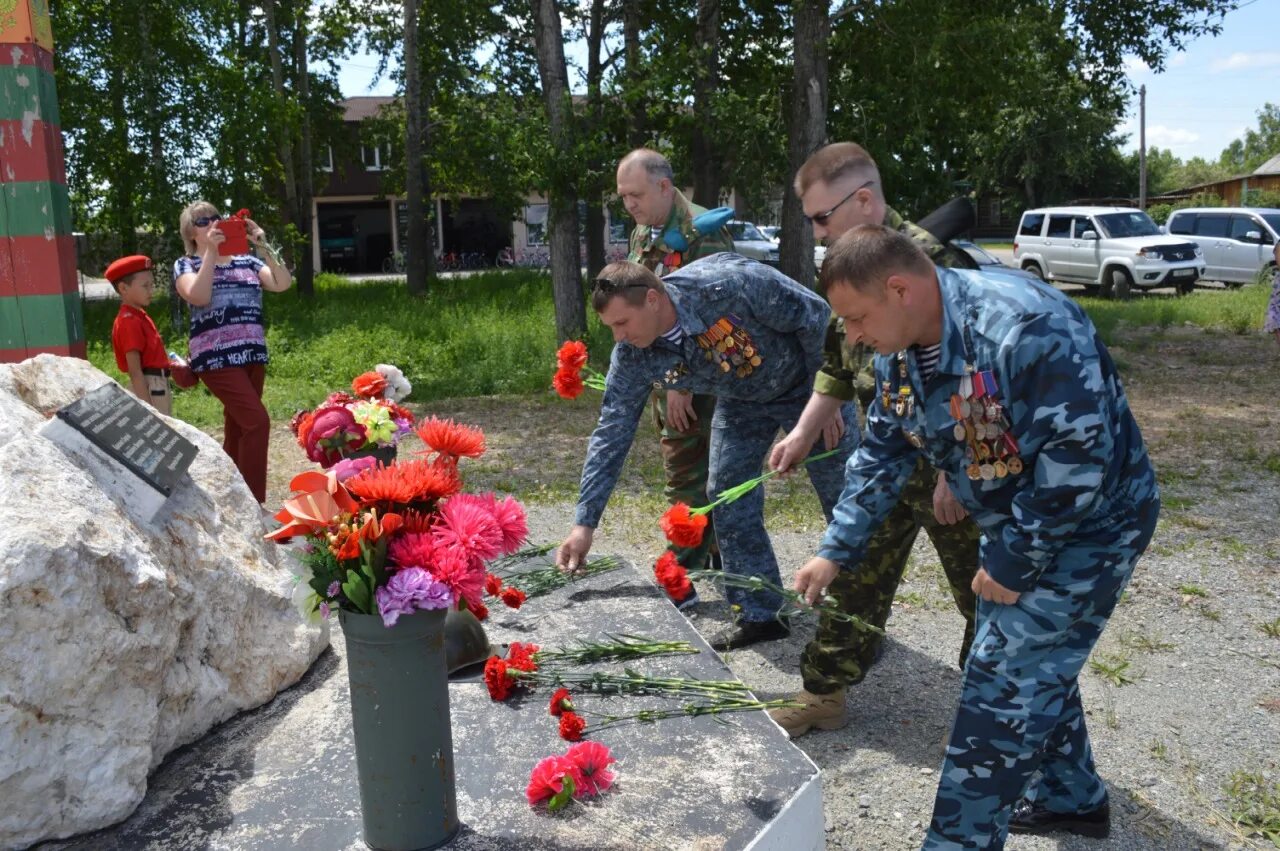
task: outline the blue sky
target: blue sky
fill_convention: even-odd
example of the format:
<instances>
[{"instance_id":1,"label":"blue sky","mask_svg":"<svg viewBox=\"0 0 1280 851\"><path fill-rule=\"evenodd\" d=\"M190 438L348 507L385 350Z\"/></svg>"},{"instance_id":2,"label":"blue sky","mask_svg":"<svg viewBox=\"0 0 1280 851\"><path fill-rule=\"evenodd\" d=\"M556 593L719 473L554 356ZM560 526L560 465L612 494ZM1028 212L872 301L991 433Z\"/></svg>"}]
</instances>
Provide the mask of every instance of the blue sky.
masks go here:
<instances>
[{"instance_id":1,"label":"blue sky","mask_svg":"<svg viewBox=\"0 0 1280 851\"><path fill-rule=\"evenodd\" d=\"M1221 33L1215 37L1203 37L1191 43L1184 52L1169 56L1164 72L1156 74L1134 58L1127 63L1129 79L1136 85L1147 86L1147 146L1169 149L1183 161L1197 155L1213 161L1231 141L1256 125L1256 113L1269 101L1280 105L1280 3L1276 0L1245 0L1246 5L1226 15ZM1135 93L1127 119L1120 130L1131 135L1125 148L1132 150L1138 147L1138 99Z\"/></svg>"},{"instance_id":2,"label":"blue sky","mask_svg":"<svg viewBox=\"0 0 1280 851\"><path fill-rule=\"evenodd\" d=\"M1147 145L1169 149L1184 161L1196 155L1215 161L1224 147L1256 123L1256 114L1267 102L1280 103L1280 0L1244 0L1241 8L1227 14L1219 36L1199 38L1183 52L1170 55L1165 70L1157 75L1135 58L1126 63L1133 86L1147 86ZM385 79L370 89L376 61L367 55L356 55L344 67L339 79L344 95L394 94L394 87ZM1129 151L1138 147L1138 99L1135 92L1128 117L1118 128L1130 136L1125 146ZM570 62L584 59L581 43L569 47ZM576 87L579 79L571 73Z\"/></svg>"}]
</instances>

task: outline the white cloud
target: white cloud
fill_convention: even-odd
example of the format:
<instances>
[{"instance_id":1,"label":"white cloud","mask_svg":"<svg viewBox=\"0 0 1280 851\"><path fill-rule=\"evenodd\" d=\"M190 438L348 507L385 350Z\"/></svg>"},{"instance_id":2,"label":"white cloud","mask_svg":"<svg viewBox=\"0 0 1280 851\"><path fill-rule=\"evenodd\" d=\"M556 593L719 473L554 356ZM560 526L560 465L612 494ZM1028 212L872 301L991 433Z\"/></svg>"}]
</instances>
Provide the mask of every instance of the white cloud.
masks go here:
<instances>
[{"instance_id":1,"label":"white cloud","mask_svg":"<svg viewBox=\"0 0 1280 851\"><path fill-rule=\"evenodd\" d=\"M1198 133L1180 128L1173 128L1162 125L1147 126L1146 139L1148 147L1158 147L1170 149L1189 146L1199 141L1200 137Z\"/></svg>"},{"instance_id":2,"label":"white cloud","mask_svg":"<svg viewBox=\"0 0 1280 851\"><path fill-rule=\"evenodd\" d=\"M1219 72L1268 67L1280 65L1280 52L1234 52L1227 57L1215 59L1211 64L1211 70L1215 73Z\"/></svg>"},{"instance_id":3,"label":"white cloud","mask_svg":"<svg viewBox=\"0 0 1280 851\"><path fill-rule=\"evenodd\" d=\"M1181 52L1180 52L1173 55L1167 63L1169 67L1179 67L1186 63L1186 54Z\"/></svg>"},{"instance_id":4,"label":"white cloud","mask_svg":"<svg viewBox=\"0 0 1280 851\"><path fill-rule=\"evenodd\" d=\"M1143 74L1150 73L1151 69L1142 59L1136 56L1126 56L1123 61L1123 65L1126 73L1131 76L1135 76Z\"/></svg>"}]
</instances>

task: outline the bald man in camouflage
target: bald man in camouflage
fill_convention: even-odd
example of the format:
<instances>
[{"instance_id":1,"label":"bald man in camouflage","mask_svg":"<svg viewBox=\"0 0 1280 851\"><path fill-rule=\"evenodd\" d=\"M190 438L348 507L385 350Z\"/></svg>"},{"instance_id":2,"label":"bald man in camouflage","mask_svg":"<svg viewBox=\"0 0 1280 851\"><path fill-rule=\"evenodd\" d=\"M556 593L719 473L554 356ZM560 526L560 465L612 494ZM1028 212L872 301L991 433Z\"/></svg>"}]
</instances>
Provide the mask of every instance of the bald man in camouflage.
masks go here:
<instances>
[{"instance_id":1,"label":"bald man in camouflage","mask_svg":"<svg viewBox=\"0 0 1280 851\"><path fill-rule=\"evenodd\" d=\"M722 226L710 232L699 232L692 221L707 210L690 202L674 184L674 173L668 160L656 151L636 148L621 159L617 171L617 192L636 223L630 242L628 260L640 264L661 277L703 257L734 250L731 234ZM664 495L670 503L683 502L693 507L707 505L708 454L715 397L681 390L655 389L651 396L654 421L659 432L665 477ZM669 547L682 565L691 570L707 569L709 562L718 567L719 559L714 530L710 525L699 548ZM696 591L676 605L686 611L698 602Z\"/></svg>"}]
</instances>

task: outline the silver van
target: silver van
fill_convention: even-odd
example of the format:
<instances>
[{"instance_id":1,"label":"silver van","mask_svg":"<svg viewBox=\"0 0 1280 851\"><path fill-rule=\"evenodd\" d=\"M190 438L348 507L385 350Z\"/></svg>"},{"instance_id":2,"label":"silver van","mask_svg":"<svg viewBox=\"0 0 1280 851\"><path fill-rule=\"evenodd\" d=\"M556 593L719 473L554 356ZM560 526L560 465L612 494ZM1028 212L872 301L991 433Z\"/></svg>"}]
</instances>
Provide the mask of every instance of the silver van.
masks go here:
<instances>
[{"instance_id":1,"label":"silver van","mask_svg":"<svg viewBox=\"0 0 1280 851\"><path fill-rule=\"evenodd\" d=\"M1280 210L1257 208L1189 208L1173 211L1164 227L1167 233L1194 239L1203 251L1206 269L1203 278L1222 282L1231 287L1237 287L1255 280L1260 270L1274 264L1274 246L1280 238Z\"/></svg>"}]
</instances>

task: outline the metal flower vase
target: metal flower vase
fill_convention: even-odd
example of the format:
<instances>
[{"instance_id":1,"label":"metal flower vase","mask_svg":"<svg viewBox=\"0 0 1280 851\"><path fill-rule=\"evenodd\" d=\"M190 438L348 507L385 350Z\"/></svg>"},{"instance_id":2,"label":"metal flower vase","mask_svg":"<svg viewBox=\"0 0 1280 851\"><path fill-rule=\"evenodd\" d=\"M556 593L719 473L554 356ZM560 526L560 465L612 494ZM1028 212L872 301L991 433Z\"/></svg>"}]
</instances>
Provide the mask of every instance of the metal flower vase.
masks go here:
<instances>
[{"instance_id":1,"label":"metal flower vase","mask_svg":"<svg viewBox=\"0 0 1280 851\"><path fill-rule=\"evenodd\" d=\"M396 445L379 446L375 445L369 445L362 449L347 452L344 457L348 458L373 457L384 465L389 465L397 460L398 449Z\"/></svg>"},{"instance_id":2,"label":"metal flower vase","mask_svg":"<svg viewBox=\"0 0 1280 851\"><path fill-rule=\"evenodd\" d=\"M386 627L379 616L339 611L339 618L346 641L350 696L365 843L378 851L417 851L437 848L452 839L458 830L448 682L444 646L446 609L402 615L393 627Z\"/></svg>"}]
</instances>

